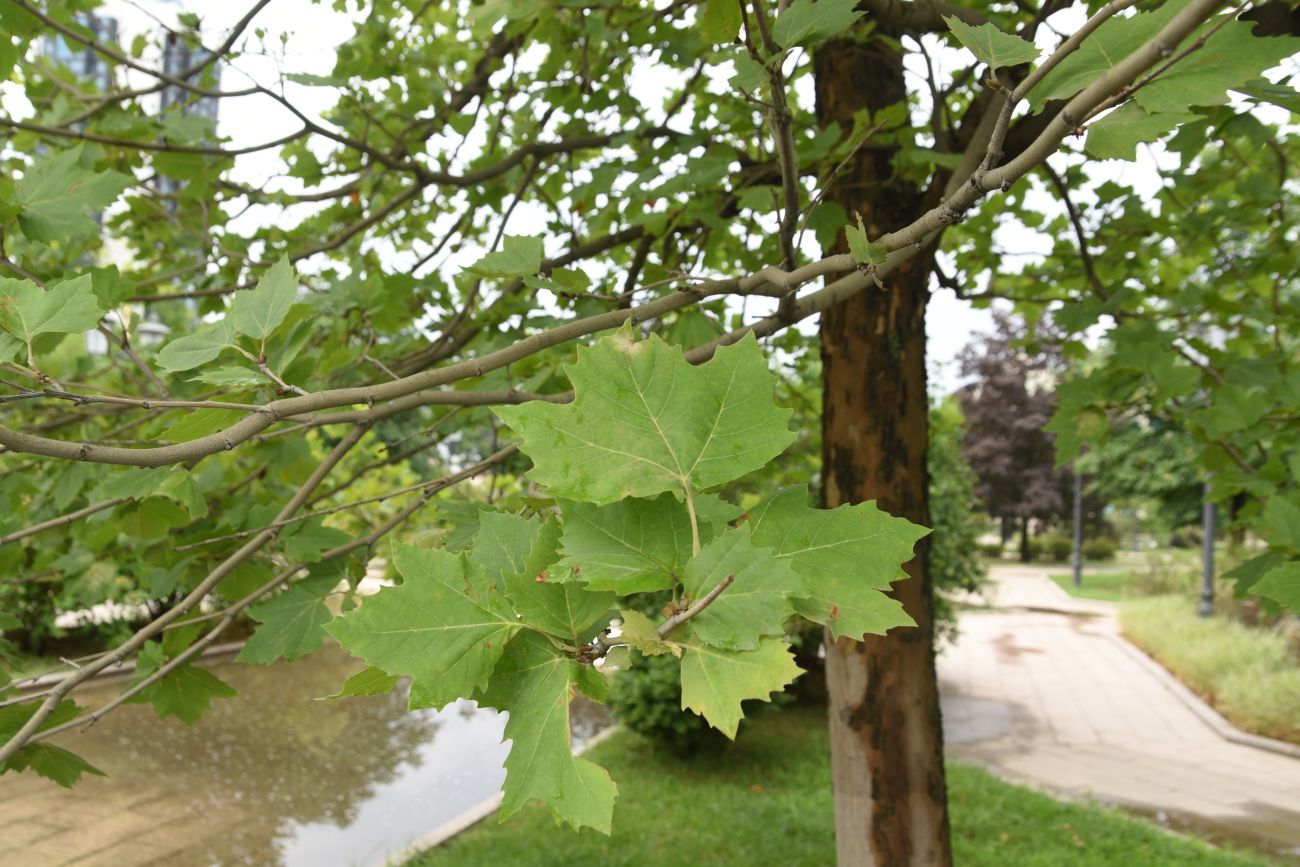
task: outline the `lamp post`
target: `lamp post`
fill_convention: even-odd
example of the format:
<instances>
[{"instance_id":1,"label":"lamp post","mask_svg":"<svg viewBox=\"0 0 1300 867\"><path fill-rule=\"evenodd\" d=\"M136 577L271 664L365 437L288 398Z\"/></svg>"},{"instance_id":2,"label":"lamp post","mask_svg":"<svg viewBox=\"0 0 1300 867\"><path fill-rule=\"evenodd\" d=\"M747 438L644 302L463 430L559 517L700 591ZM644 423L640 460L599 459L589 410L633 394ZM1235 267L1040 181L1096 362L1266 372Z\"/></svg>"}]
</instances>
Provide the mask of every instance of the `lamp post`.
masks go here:
<instances>
[{"instance_id":1,"label":"lamp post","mask_svg":"<svg viewBox=\"0 0 1300 867\"><path fill-rule=\"evenodd\" d=\"M1072 564L1073 568L1072 581L1075 587L1081 586L1082 572L1082 491L1083 487L1081 474L1075 465L1073 476L1073 551Z\"/></svg>"},{"instance_id":2,"label":"lamp post","mask_svg":"<svg viewBox=\"0 0 1300 867\"><path fill-rule=\"evenodd\" d=\"M1214 608L1214 551L1216 516L1215 505L1210 499L1211 483L1207 480L1204 486L1203 515L1203 575L1201 597L1198 613L1203 617L1211 616Z\"/></svg>"}]
</instances>

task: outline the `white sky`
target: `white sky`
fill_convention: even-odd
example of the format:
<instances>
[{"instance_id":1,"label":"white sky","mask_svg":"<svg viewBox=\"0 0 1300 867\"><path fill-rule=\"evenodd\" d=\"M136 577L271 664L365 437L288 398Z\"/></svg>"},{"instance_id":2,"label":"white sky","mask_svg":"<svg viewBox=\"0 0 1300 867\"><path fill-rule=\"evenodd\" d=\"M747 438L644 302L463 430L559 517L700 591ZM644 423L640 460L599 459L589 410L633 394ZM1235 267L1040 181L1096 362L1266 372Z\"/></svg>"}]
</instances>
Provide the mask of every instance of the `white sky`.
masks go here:
<instances>
[{"instance_id":1,"label":"white sky","mask_svg":"<svg viewBox=\"0 0 1300 867\"><path fill-rule=\"evenodd\" d=\"M258 16L254 25L266 30L266 49L263 53L251 27L245 38L246 53L223 70L222 89L236 89L252 80L267 84L279 82L281 72L330 73L336 46L351 36L350 16L333 11L332 5L301 0L274 0ZM974 333L990 330L992 317L988 310L976 310L947 290L939 290L931 301L927 322L932 389L945 394L960 384L953 359ZM158 31L157 18L174 25L176 14L186 10L200 15L206 44L216 44L250 6L250 0L109 0L105 11L118 17L124 45L135 33ZM298 128L298 122L265 96L222 100L218 129L237 147L272 140ZM1142 147L1137 163L1106 161L1089 170L1095 181L1110 178L1153 191L1158 187L1156 159L1170 160L1170 156ZM282 166L275 150L239 157L235 171L240 180L260 185L272 178ZM285 83L285 93L305 114L318 116L332 105L332 90ZM1047 251L1052 241L1038 232L1023 231L1012 234L1001 232L996 239L1003 249L1021 254ZM509 224L512 235L545 233L544 216L520 207ZM931 52L940 77L970 62L966 52L940 47ZM642 78L648 104L657 104L665 84L650 71L643 70L632 79ZM1029 201L1048 213L1060 213L1061 206L1045 192L1032 192ZM1074 19L1064 12L1048 21L1059 32L1070 32L1083 17L1076 9ZM14 103L14 89L4 90L4 106L21 116L29 113ZM1040 34L1040 47L1050 49L1058 37L1045 27ZM274 214L251 212L247 220L276 219ZM271 180L275 186L292 189L293 179ZM461 264L469 264L478 254L465 250ZM410 254L393 250L389 254L399 262ZM806 254L817 256L816 244L808 240ZM762 315L762 306L750 302L749 312ZM1033 259L1019 254L1012 262L1027 262ZM807 91L799 99L812 102ZM289 34L282 46L280 34Z\"/></svg>"}]
</instances>

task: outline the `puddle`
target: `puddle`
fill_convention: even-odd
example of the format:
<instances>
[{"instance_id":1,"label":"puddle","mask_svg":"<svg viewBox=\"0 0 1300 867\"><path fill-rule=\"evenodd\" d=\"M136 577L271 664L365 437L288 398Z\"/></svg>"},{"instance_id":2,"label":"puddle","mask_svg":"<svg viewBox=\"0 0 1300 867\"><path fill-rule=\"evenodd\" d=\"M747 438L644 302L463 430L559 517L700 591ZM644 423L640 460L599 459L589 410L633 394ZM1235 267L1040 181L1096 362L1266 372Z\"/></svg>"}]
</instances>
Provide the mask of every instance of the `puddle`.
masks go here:
<instances>
[{"instance_id":1,"label":"puddle","mask_svg":"<svg viewBox=\"0 0 1300 867\"><path fill-rule=\"evenodd\" d=\"M288 867L373 864L497 793L504 778L503 716L465 701L437 711L406 711L404 693L319 702L361 665L334 647L288 665L248 666L226 661L209 667L240 692L237 698L218 700L192 729L173 719L159 720L148 705L125 705L85 732L56 738L110 775L107 779L86 778L71 790L22 788L51 800L68 835L93 822L128 824L133 815L155 816L170 834L171 851L161 863L176 865L282 865ZM609 724L603 709L589 703L575 707L575 741L585 740ZM122 680L77 693L81 704L109 699L122 686ZM113 857L115 843L97 849L105 863L139 864L140 849L122 849L120 862ZM19 784L13 775L0 778L0 825L9 800Z\"/></svg>"},{"instance_id":2,"label":"puddle","mask_svg":"<svg viewBox=\"0 0 1300 867\"><path fill-rule=\"evenodd\" d=\"M1252 802L1247 807L1247 817L1236 816L1215 819L1172 812L1147 810L1121 805L1122 809L1148 819L1171 830L1201 838L1219 846L1237 849L1247 849L1265 855L1280 864L1300 865L1300 835L1297 831L1297 817L1295 813L1266 803ZM1291 843L1281 843L1288 838Z\"/></svg>"}]
</instances>

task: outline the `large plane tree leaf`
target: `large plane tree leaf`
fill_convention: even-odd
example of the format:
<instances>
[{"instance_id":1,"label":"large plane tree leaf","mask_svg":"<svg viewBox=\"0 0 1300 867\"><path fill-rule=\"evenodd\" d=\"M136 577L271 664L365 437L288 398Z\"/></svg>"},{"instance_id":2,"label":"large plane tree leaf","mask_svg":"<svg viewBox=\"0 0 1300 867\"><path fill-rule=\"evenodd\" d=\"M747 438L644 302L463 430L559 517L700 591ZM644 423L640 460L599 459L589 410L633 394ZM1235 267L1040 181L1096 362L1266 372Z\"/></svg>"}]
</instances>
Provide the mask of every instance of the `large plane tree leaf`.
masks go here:
<instances>
[{"instance_id":1,"label":"large plane tree leaf","mask_svg":"<svg viewBox=\"0 0 1300 867\"><path fill-rule=\"evenodd\" d=\"M235 690L208 670L187 662L181 665L145 688L129 701L150 704L159 718L175 717L188 725L194 725L207 710L213 699L236 696ZM137 680L143 680L168 662L161 645L155 642L147 642L137 658Z\"/></svg>"},{"instance_id":2,"label":"large plane tree leaf","mask_svg":"<svg viewBox=\"0 0 1300 867\"><path fill-rule=\"evenodd\" d=\"M729 577L733 580L712 602L691 621L691 636L715 646L740 650L757 650L761 638L783 635L785 621L794 613L790 597L802 595L804 581L792 568L789 558L777 559L771 549L754 546L747 530L742 527L722 534L709 543L687 566L684 577L685 590L691 602L701 599Z\"/></svg>"},{"instance_id":3,"label":"large plane tree leaf","mask_svg":"<svg viewBox=\"0 0 1300 867\"><path fill-rule=\"evenodd\" d=\"M689 517L685 506L669 493L650 500L632 498L604 506L596 506L575 501L560 501L564 519L561 552L563 556L552 572L559 580L582 580L591 589L608 589L623 594L671 588L675 576L680 579L685 563L691 556L692 540Z\"/></svg>"},{"instance_id":4,"label":"large plane tree leaf","mask_svg":"<svg viewBox=\"0 0 1300 867\"><path fill-rule=\"evenodd\" d=\"M463 557L441 550L430 550L407 545L394 545L393 558L404 582L366 599L358 609L329 623L325 629L353 654L388 673L413 677L409 707L441 707L461 697L471 696L485 686L506 644L521 627L494 584L486 585L466 568Z\"/></svg>"},{"instance_id":5,"label":"large plane tree leaf","mask_svg":"<svg viewBox=\"0 0 1300 867\"><path fill-rule=\"evenodd\" d=\"M246 643L239 656L239 661L251 663L269 663L281 658L292 661L317 649L325 638L324 625L332 619L333 615L325 604L325 598L339 582L337 573L330 573L311 576L293 585L277 596L254 606L249 611L249 616L260 624Z\"/></svg>"},{"instance_id":6,"label":"large plane tree leaf","mask_svg":"<svg viewBox=\"0 0 1300 867\"><path fill-rule=\"evenodd\" d=\"M695 641L688 642L681 664L681 706L702 716L715 728L734 739L740 721L743 716L742 701L754 699L768 701L772 693L781 690L801 673L786 643L780 639L764 638L756 650L748 651L725 650Z\"/></svg>"},{"instance_id":7,"label":"large plane tree leaf","mask_svg":"<svg viewBox=\"0 0 1300 867\"><path fill-rule=\"evenodd\" d=\"M10 771L30 770L68 789L84 774L107 776L103 772L72 752L45 742L37 742L24 747L5 763L0 764L0 774ZM35 699L31 702L0 707L0 743L6 742L24 726L42 703ZM80 711L74 701L65 698L37 730L44 731L63 724L75 718Z\"/></svg>"},{"instance_id":8,"label":"large plane tree leaf","mask_svg":"<svg viewBox=\"0 0 1300 867\"><path fill-rule=\"evenodd\" d=\"M627 329L578 351L578 361L567 369L577 397L568 406L538 402L496 409L497 414L523 437L523 450L535 461L530 476L559 495L602 505L630 497L650 497L668 491L699 490L726 483L761 467L784 450L794 438L786 426L791 411L777 408L772 398L776 381L751 333L734 345L720 349L712 360L696 367L689 364L680 351L653 335L645 341L635 341Z\"/></svg>"},{"instance_id":9,"label":"large plane tree leaf","mask_svg":"<svg viewBox=\"0 0 1300 867\"><path fill-rule=\"evenodd\" d=\"M609 834L617 788L604 769L587 760L572 756L569 706L582 673L577 664L537 633L524 633L512 642L500 662L480 703L509 712L504 736L511 741L501 812L503 820L519 810L530 799L538 799L550 807L556 817L577 828L587 826Z\"/></svg>"},{"instance_id":10,"label":"large plane tree leaf","mask_svg":"<svg viewBox=\"0 0 1300 867\"><path fill-rule=\"evenodd\" d=\"M943 18L955 37L979 59L994 69L1033 62L1041 53L1032 43L1016 35L1002 32L996 25L987 22L977 26L969 25L953 15Z\"/></svg>"},{"instance_id":11,"label":"large plane tree leaf","mask_svg":"<svg viewBox=\"0 0 1300 867\"><path fill-rule=\"evenodd\" d=\"M98 231L98 224L90 215L109 205L133 181L128 175L111 171L98 173L81 166L82 150L81 146L43 157L34 162L15 184L15 203L19 209L19 223L25 235L35 241L65 243L88 236Z\"/></svg>"},{"instance_id":12,"label":"large plane tree leaf","mask_svg":"<svg viewBox=\"0 0 1300 867\"><path fill-rule=\"evenodd\" d=\"M805 490L790 487L751 512L749 519L754 544L771 549L778 559L788 559L794 570L804 578L806 595L794 600L797 611L807 618L829 626L834 636L859 640L867 633L883 634L891 627L913 625L900 603L884 594L892 581L906 577L901 565L914 556L913 545L930 531L881 511L873 501L824 511L807 506Z\"/></svg>"},{"instance_id":13,"label":"large plane tree leaf","mask_svg":"<svg viewBox=\"0 0 1300 867\"><path fill-rule=\"evenodd\" d=\"M282 257L260 278L254 290L235 293L228 319L235 332L259 340L265 340L284 320L297 296L298 278L287 257Z\"/></svg>"},{"instance_id":14,"label":"large plane tree leaf","mask_svg":"<svg viewBox=\"0 0 1300 867\"><path fill-rule=\"evenodd\" d=\"M1292 611L1300 611L1300 560L1294 560L1284 563L1265 574L1249 588L1249 592L1272 600Z\"/></svg>"},{"instance_id":15,"label":"large plane tree leaf","mask_svg":"<svg viewBox=\"0 0 1300 867\"><path fill-rule=\"evenodd\" d=\"M557 549L560 537L559 523L553 519L544 522L512 514L485 512L471 561L480 556L480 546L494 552L489 559L502 558L507 565L499 570L507 593L523 623L576 644L582 633L597 622L609 611L614 599L613 593L593 592L581 583L560 581L547 569L559 559Z\"/></svg>"},{"instance_id":16,"label":"large plane tree leaf","mask_svg":"<svg viewBox=\"0 0 1300 867\"><path fill-rule=\"evenodd\" d=\"M0 331L8 334L30 349L32 340L44 334L76 334L94 329L104 313L93 290L91 275L84 276L61 282L45 290L29 281L0 277ZM0 348L0 361L5 352Z\"/></svg>"}]
</instances>

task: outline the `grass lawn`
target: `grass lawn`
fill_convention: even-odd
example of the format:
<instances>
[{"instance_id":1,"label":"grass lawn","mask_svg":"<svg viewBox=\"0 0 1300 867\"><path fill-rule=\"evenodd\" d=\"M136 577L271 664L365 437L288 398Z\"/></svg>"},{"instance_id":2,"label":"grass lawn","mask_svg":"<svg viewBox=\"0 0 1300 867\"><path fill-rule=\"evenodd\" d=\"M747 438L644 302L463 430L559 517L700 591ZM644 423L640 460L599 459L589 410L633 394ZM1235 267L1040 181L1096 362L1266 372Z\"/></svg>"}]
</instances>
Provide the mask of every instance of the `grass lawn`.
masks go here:
<instances>
[{"instance_id":1,"label":"grass lawn","mask_svg":"<svg viewBox=\"0 0 1300 867\"><path fill-rule=\"evenodd\" d=\"M1249 627L1222 616L1203 618L1196 615L1196 602L1192 597L1173 595L1130 600L1120 607L1120 622L1125 637L1152 656L1244 730L1300 744L1300 663L1289 653L1285 638L1274 630Z\"/></svg>"},{"instance_id":2,"label":"grass lawn","mask_svg":"<svg viewBox=\"0 0 1300 867\"><path fill-rule=\"evenodd\" d=\"M491 819L410 863L422 867L501 865L636 867L703 867L719 865L830 865L834 863L830 772L824 710L796 706L754 718L731 749L685 762L655 753L644 739L623 731L591 751L591 757L610 769L620 788L612 837L555 827L547 810L532 804L501 825ZM1171 835L1150 824L1102 808L1060 802L1030 790L1009 785L980 770L952 762L948 765L955 859L962 867L1115 867L1166 867L1243 867L1268 863L1250 856L1214 849L1199 841Z\"/></svg>"},{"instance_id":3,"label":"grass lawn","mask_svg":"<svg viewBox=\"0 0 1300 867\"><path fill-rule=\"evenodd\" d=\"M1128 595L1126 591L1132 581L1132 573L1126 571L1122 572L1086 572L1082 575L1081 586L1074 587L1072 573L1053 574L1048 576L1073 597L1107 601L1118 601Z\"/></svg>"}]
</instances>

